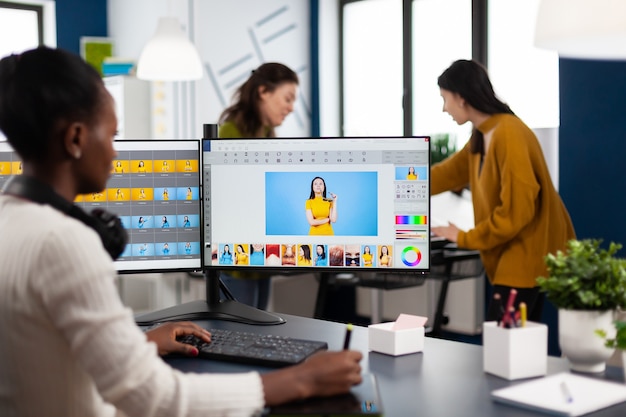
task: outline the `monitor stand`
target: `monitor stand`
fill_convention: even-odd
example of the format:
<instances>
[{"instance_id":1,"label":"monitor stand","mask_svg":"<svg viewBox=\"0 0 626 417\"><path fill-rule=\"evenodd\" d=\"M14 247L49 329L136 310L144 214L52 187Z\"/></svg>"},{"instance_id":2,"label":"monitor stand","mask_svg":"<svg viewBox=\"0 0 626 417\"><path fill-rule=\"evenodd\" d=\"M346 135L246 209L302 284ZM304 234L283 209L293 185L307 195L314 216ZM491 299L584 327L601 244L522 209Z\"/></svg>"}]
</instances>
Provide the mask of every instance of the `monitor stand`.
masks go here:
<instances>
[{"instance_id":1,"label":"monitor stand","mask_svg":"<svg viewBox=\"0 0 626 417\"><path fill-rule=\"evenodd\" d=\"M138 325L145 326L167 321L198 320L224 320L256 325L275 325L285 323L284 319L278 316L238 302L233 299L220 300L220 285L224 285L219 278L219 271L214 269L205 270L206 292L206 300L198 300L144 314L136 315L135 320Z\"/></svg>"}]
</instances>

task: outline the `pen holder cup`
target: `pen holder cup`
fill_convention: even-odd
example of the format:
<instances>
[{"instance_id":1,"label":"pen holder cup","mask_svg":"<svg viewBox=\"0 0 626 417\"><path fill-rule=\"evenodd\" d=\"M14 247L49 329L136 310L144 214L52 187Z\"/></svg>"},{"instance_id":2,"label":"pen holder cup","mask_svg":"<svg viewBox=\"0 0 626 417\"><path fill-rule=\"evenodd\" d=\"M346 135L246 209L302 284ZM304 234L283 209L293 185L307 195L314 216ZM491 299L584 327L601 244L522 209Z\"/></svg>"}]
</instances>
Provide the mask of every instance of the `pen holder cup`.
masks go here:
<instances>
[{"instance_id":1,"label":"pen holder cup","mask_svg":"<svg viewBox=\"0 0 626 417\"><path fill-rule=\"evenodd\" d=\"M483 323L483 357L484 371L508 380L513 380L541 376L545 376L547 372L547 345L548 329L544 323L527 322L524 327L507 328L499 327L495 321Z\"/></svg>"},{"instance_id":2,"label":"pen holder cup","mask_svg":"<svg viewBox=\"0 0 626 417\"><path fill-rule=\"evenodd\" d=\"M425 330L424 326L397 330L393 330L394 322L388 322L386 323L381 323L368 326L368 338L369 350L372 351L394 356L397 356L419 352L423 351Z\"/></svg>"}]
</instances>

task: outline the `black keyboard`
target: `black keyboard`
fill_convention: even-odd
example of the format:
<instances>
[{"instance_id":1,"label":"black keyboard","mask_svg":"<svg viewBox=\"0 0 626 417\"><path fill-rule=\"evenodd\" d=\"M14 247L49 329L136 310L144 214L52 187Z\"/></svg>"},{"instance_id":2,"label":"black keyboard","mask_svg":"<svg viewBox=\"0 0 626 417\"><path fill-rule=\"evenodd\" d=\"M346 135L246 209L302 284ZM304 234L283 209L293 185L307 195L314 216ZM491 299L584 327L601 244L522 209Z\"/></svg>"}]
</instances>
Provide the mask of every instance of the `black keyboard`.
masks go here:
<instances>
[{"instance_id":1,"label":"black keyboard","mask_svg":"<svg viewBox=\"0 0 626 417\"><path fill-rule=\"evenodd\" d=\"M328 349L327 342L298 339L280 336L216 329L207 329L211 334L211 342L207 343L193 335L180 336L177 340L197 347L199 351L199 357L209 359L244 363L272 367L282 367L300 363L317 351Z\"/></svg>"}]
</instances>

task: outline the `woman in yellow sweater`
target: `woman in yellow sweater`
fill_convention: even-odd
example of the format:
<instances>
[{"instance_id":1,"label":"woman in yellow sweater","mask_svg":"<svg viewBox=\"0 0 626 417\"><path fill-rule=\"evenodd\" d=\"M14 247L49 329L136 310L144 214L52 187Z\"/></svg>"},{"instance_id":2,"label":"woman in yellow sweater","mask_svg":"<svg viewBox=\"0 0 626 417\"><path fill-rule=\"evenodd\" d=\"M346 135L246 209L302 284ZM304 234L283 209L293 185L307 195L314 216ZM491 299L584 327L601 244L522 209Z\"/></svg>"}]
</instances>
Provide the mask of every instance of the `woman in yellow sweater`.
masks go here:
<instances>
[{"instance_id":1,"label":"woman in yellow sweater","mask_svg":"<svg viewBox=\"0 0 626 417\"><path fill-rule=\"evenodd\" d=\"M444 103L443 111L448 112L459 125L469 122L473 125L472 135L465 147L447 159L431 168L431 193L435 194L460 188L469 183L473 200L475 227L467 231L459 230L454 224L431 228L436 235L442 236L464 248L479 250L486 273L496 293L506 300L512 287L517 290L516 305L523 301L527 304L529 320L540 321L544 298L536 284L536 278L547 273L543 257L565 247L566 241L575 237L570 217L552 182L540 145L535 135L512 111L509 106L497 98L485 68L475 61L461 60L455 62L440 75L438 82ZM486 317L490 321L496 317Z\"/></svg>"}]
</instances>

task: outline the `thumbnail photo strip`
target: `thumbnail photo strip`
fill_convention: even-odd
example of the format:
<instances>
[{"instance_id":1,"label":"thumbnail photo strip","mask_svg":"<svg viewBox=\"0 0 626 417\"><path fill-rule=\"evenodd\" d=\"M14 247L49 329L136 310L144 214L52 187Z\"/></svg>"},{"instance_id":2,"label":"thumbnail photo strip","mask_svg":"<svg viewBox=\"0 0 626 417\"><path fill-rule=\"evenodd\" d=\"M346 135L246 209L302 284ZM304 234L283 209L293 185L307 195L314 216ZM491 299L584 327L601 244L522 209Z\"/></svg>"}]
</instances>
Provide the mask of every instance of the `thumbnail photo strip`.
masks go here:
<instances>
[{"instance_id":1,"label":"thumbnail photo strip","mask_svg":"<svg viewBox=\"0 0 626 417\"><path fill-rule=\"evenodd\" d=\"M409 268L418 267L422 261L422 253L419 248L410 244L358 244L290 243L259 243L223 242L212 246L212 266L260 266L323 267L368 268L391 268L395 266Z\"/></svg>"}]
</instances>

